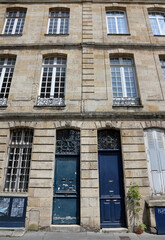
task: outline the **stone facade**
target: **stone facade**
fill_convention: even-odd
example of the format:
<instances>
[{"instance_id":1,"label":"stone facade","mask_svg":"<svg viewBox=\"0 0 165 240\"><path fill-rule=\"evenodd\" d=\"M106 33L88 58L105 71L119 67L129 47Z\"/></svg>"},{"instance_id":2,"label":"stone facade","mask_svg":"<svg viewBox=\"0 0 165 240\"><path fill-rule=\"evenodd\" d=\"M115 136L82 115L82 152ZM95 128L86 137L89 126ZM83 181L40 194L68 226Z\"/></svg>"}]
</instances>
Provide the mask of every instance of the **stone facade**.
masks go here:
<instances>
[{"instance_id":1,"label":"stone facade","mask_svg":"<svg viewBox=\"0 0 165 240\"><path fill-rule=\"evenodd\" d=\"M165 206L165 196L152 196L147 159L144 141L144 130L150 128L165 129L165 85L159 57L165 55L165 40L163 36L153 36L148 14L148 10L165 11L164 1L135 0L131 1L108 1L104 0L98 1L59 1L29 0L25 1L17 0L0 0L0 32L2 33L8 8L26 8L27 10L22 36L11 36L0 34L0 56L16 55L16 62L8 99L7 106L1 106L0 111L0 196L24 196L28 198L25 226L27 229L34 224L39 229L50 228L52 221L53 189L55 161L56 130L63 129L78 129L81 133L80 170L80 227L92 229L100 229L99 175L98 168L98 130L107 129L115 129L120 131L121 139L125 196L132 181L136 182L140 187L140 194L142 195L140 219L148 225L153 232L156 228L154 212L154 206ZM11 129L29 127L34 129L31 163L28 192L24 193L14 192L4 192L5 171L4 170L7 165L9 142ZM42 61L44 56L54 56L62 54L67 55L67 64L65 92L65 106L36 106L41 77ZM140 106L113 106L113 97L109 56L127 56L133 58L140 102ZM70 8L69 35L49 36L47 32L49 9L55 7ZM122 10L126 12L129 34L123 35L107 35L106 10ZM126 214L127 228L131 227L128 210L126 206ZM128 201L125 197L125 206Z\"/></svg>"}]
</instances>

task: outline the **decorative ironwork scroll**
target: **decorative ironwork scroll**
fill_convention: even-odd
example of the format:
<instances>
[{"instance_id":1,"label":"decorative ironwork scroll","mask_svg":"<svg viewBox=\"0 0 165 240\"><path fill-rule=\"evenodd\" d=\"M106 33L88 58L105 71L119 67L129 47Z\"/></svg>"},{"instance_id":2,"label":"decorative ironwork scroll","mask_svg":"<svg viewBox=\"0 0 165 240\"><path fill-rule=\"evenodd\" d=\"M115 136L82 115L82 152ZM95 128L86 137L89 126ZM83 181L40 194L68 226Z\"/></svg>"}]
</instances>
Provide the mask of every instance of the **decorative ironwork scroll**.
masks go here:
<instances>
[{"instance_id":1,"label":"decorative ironwork scroll","mask_svg":"<svg viewBox=\"0 0 165 240\"><path fill-rule=\"evenodd\" d=\"M117 98L113 98L113 105L116 106L134 106L138 105L136 106L140 105L140 99L136 97L132 98L134 97L121 97Z\"/></svg>"},{"instance_id":2,"label":"decorative ironwork scroll","mask_svg":"<svg viewBox=\"0 0 165 240\"><path fill-rule=\"evenodd\" d=\"M37 100L37 106L64 106L65 104L65 102L63 98L42 98L38 97Z\"/></svg>"},{"instance_id":3,"label":"decorative ironwork scroll","mask_svg":"<svg viewBox=\"0 0 165 240\"><path fill-rule=\"evenodd\" d=\"M115 130L110 129L108 130L102 130L98 132L98 149L101 150L117 150L121 149L120 134L120 132Z\"/></svg>"},{"instance_id":4,"label":"decorative ironwork scroll","mask_svg":"<svg viewBox=\"0 0 165 240\"><path fill-rule=\"evenodd\" d=\"M59 130L57 131L56 146L56 154L66 155L67 154L79 155L80 151L80 132L77 130L71 130L68 129L64 130Z\"/></svg>"},{"instance_id":5,"label":"decorative ironwork scroll","mask_svg":"<svg viewBox=\"0 0 165 240\"><path fill-rule=\"evenodd\" d=\"M7 106L7 98L0 98L0 106Z\"/></svg>"}]
</instances>

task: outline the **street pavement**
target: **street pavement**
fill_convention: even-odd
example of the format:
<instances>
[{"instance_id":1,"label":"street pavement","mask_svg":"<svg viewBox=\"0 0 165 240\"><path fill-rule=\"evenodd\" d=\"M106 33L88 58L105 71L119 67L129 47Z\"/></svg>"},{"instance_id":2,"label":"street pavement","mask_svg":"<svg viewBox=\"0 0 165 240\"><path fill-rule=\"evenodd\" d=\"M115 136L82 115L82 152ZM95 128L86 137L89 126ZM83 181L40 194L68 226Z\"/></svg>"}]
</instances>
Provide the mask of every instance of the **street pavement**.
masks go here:
<instances>
[{"instance_id":1,"label":"street pavement","mask_svg":"<svg viewBox=\"0 0 165 240\"><path fill-rule=\"evenodd\" d=\"M144 234L139 235L132 233L117 233L97 232L88 232L72 233L52 232L44 232L41 231L37 232L28 232L23 235L24 236L18 237L0 237L0 240L47 240L165 240L165 235L155 235L147 233L142 233Z\"/></svg>"}]
</instances>

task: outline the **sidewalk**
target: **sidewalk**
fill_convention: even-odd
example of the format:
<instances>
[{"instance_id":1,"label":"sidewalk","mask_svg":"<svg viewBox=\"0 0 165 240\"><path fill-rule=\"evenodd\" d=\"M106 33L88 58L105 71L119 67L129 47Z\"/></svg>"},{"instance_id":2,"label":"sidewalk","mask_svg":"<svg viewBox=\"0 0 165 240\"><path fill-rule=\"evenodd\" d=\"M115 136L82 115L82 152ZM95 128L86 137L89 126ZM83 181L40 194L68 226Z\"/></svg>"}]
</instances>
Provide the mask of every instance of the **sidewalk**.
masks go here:
<instances>
[{"instance_id":1,"label":"sidewalk","mask_svg":"<svg viewBox=\"0 0 165 240\"><path fill-rule=\"evenodd\" d=\"M42 232L38 231L40 232L28 232L23 235L25 236L19 237L0 237L0 240L46 240L165 240L165 235L156 235L145 233L139 235L132 233L119 233L121 234L115 233L105 233L101 232L96 233L92 232L69 233L55 232Z\"/></svg>"}]
</instances>

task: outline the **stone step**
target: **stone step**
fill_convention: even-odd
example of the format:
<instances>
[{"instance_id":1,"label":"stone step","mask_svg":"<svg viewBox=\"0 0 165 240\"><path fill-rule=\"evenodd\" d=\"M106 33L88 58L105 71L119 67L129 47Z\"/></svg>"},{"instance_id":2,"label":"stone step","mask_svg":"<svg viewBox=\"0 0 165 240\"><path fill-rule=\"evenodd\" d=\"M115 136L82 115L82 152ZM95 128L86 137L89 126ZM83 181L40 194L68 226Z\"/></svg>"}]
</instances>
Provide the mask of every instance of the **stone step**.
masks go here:
<instances>
[{"instance_id":1,"label":"stone step","mask_svg":"<svg viewBox=\"0 0 165 240\"><path fill-rule=\"evenodd\" d=\"M114 233L125 233L129 230L126 228L103 228L99 231L101 232Z\"/></svg>"},{"instance_id":2,"label":"stone step","mask_svg":"<svg viewBox=\"0 0 165 240\"><path fill-rule=\"evenodd\" d=\"M0 237L20 237L24 235L25 233L25 228L2 228L1 226L0 231Z\"/></svg>"},{"instance_id":3,"label":"stone step","mask_svg":"<svg viewBox=\"0 0 165 240\"><path fill-rule=\"evenodd\" d=\"M78 225L51 225L50 227L50 231L57 232L80 232L80 226Z\"/></svg>"}]
</instances>

